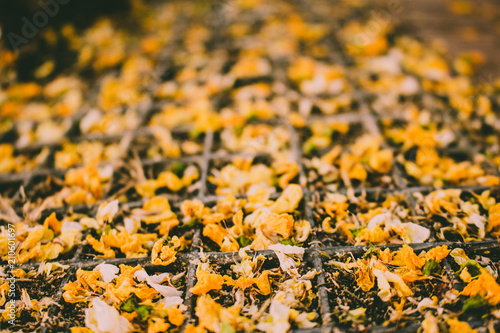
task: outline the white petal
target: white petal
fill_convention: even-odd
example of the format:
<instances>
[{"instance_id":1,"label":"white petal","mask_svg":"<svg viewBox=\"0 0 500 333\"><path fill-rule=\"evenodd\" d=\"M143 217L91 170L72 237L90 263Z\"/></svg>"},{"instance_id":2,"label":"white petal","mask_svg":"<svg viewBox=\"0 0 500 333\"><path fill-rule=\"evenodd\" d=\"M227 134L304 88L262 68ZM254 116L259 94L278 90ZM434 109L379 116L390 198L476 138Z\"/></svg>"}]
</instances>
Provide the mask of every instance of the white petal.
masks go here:
<instances>
[{"instance_id":1,"label":"white petal","mask_svg":"<svg viewBox=\"0 0 500 333\"><path fill-rule=\"evenodd\" d=\"M450 255L455 261L458 265L462 265L464 263L469 259L464 250L459 248L456 248L450 252Z\"/></svg>"},{"instance_id":2,"label":"white petal","mask_svg":"<svg viewBox=\"0 0 500 333\"><path fill-rule=\"evenodd\" d=\"M157 291L164 297L180 296L182 295L182 291L178 291L178 290L172 287L168 286L163 286L163 285L151 282L148 282L149 285Z\"/></svg>"},{"instance_id":3,"label":"white petal","mask_svg":"<svg viewBox=\"0 0 500 333\"><path fill-rule=\"evenodd\" d=\"M85 321L86 327L97 333L127 333L133 331L133 326L125 317L121 316L117 310L114 307L110 306L98 298L92 298L92 307L85 310Z\"/></svg>"},{"instance_id":4,"label":"white petal","mask_svg":"<svg viewBox=\"0 0 500 333\"><path fill-rule=\"evenodd\" d=\"M98 122L99 122L102 117L102 113L98 110L96 109L92 109L81 119L80 124L80 128L84 133L88 132L90 128Z\"/></svg>"},{"instance_id":5,"label":"white petal","mask_svg":"<svg viewBox=\"0 0 500 333\"><path fill-rule=\"evenodd\" d=\"M169 273L160 273L162 274L154 275L149 276L151 282L152 281L154 283L162 283L167 277L168 279Z\"/></svg>"},{"instance_id":6,"label":"white petal","mask_svg":"<svg viewBox=\"0 0 500 333\"><path fill-rule=\"evenodd\" d=\"M278 244L274 244L269 246L269 250L270 249L276 252L281 252L287 254L292 254L303 255L304 253L304 248L298 246L286 245L280 243Z\"/></svg>"},{"instance_id":7,"label":"white petal","mask_svg":"<svg viewBox=\"0 0 500 333\"><path fill-rule=\"evenodd\" d=\"M418 303L417 310L419 310L419 311L426 308L434 308L436 307L436 303L431 299L427 297L423 299Z\"/></svg>"},{"instance_id":8,"label":"white petal","mask_svg":"<svg viewBox=\"0 0 500 333\"><path fill-rule=\"evenodd\" d=\"M384 274L381 270L377 269L373 269L373 273L377 278L377 283L379 290L378 295L382 301L387 302L391 297L390 285L386 278L385 278Z\"/></svg>"},{"instance_id":9,"label":"white petal","mask_svg":"<svg viewBox=\"0 0 500 333\"><path fill-rule=\"evenodd\" d=\"M474 224L479 230L478 235L480 238L484 238L485 234L485 228L486 218L476 213L475 213L466 219L469 224Z\"/></svg>"},{"instance_id":10,"label":"white petal","mask_svg":"<svg viewBox=\"0 0 500 333\"><path fill-rule=\"evenodd\" d=\"M430 236L430 230L424 227L419 225L412 222L407 222L409 223L404 223L403 226L405 230L406 235L411 243L421 243L428 239Z\"/></svg>"},{"instance_id":11,"label":"white petal","mask_svg":"<svg viewBox=\"0 0 500 333\"><path fill-rule=\"evenodd\" d=\"M112 202L106 203L101 204L96 215L96 219L99 224L102 225L107 219L107 221L111 221L118 211L119 200L114 200Z\"/></svg>"},{"instance_id":12,"label":"white petal","mask_svg":"<svg viewBox=\"0 0 500 333\"><path fill-rule=\"evenodd\" d=\"M135 234L138 230L140 227L140 221L134 218L125 218L124 221L125 230L130 234Z\"/></svg>"},{"instance_id":13,"label":"white petal","mask_svg":"<svg viewBox=\"0 0 500 333\"><path fill-rule=\"evenodd\" d=\"M148 280L149 276L145 270L139 270L134 273L134 278L138 280L140 282L144 282Z\"/></svg>"},{"instance_id":14,"label":"white petal","mask_svg":"<svg viewBox=\"0 0 500 333\"><path fill-rule=\"evenodd\" d=\"M290 327L288 320L290 313L290 308L287 306L276 300L272 300L270 308L270 315L272 316L273 320L274 332L287 332Z\"/></svg>"},{"instance_id":15,"label":"white petal","mask_svg":"<svg viewBox=\"0 0 500 333\"><path fill-rule=\"evenodd\" d=\"M303 312L299 314L295 320L298 324L299 328L312 328L316 326L317 324L312 322L307 319L307 313L305 312Z\"/></svg>"},{"instance_id":16,"label":"white petal","mask_svg":"<svg viewBox=\"0 0 500 333\"><path fill-rule=\"evenodd\" d=\"M271 303L269 315L271 316L272 322L260 322L257 326L258 329L267 333L283 333L287 332L290 328L289 319L290 312L290 308L275 299Z\"/></svg>"},{"instance_id":17,"label":"white petal","mask_svg":"<svg viewBox=\"0 0 500 333\"><path fill-rule=\"evenodd\" d=\"M287 272L293 276L299 275L296 269L298 262L288 255L293 255L301 258L304 252L304 248L297 246L286 245L280 244L274 244L269 246L269 249L273 250L277 256L279 260L281 269Z\"/></svg>"},{"instance_id":18,"label":"white petal","mask_svg":"<svg viewBox=\"0 0 500 333\"><path fill-rule=\"evenodd\" d=\"M117 277L117 273L119 273L119 269L117 266L109 264L102 263L94 268L94 271L99 271L103 280L107 283L111 282L113 279Z\"/></svg>"},{"instance_id":19,"label":"white petal","mask_svg":"<svg viewBox=\"0 0 500 333\"><path fill-rule=\"evenodd\" d=\"M373 230L376 227L382 224L387 223L387 221L390 221L390 213L383 213L381 214L375 215L369 222L367 226L368 231L369 230Z\"/></svg>"},{"instance_id":20,"label":"white petal","mask_svg":"<svg viewBox=\"0 0 500 333\"><path fill-rule=\"evenodd\" d=\"M83 227L80 223L72 221L64 221L62 224L61 229L61 233L66 231L69 230L82 230L83 228Z\"/></svg>"},{"instance_id":21,"label":"white petal","mask_svg":"<svg viewBox=\"0 0 500 333\"><path fill-rule=\"evenodd\" d=\"M418 81L413 77L409 76L408 76L404 78L400 84L400 92L405 95L407 95L416 94L420 88Z\"/></svg>"},{"instance_id":22,"label":"white petal","mask_svg":"<svg viewBox=\"0 0 500 333\"><path fill-rule=\"evenodd\" d=\"M177 296L170 296L164 298L159 301L158 300L158 304L164 304L165 309L166 308L175 305L181 304L183 303L183 299L181 297Z\"/></svg>"},{"instance_id":23,"label":"white petal","mask_svg":"<svg viewBox=\"0 0 500 333\"><path fill-rule=\"evenodd\" d=\"M160 293L163 297L180 296L182 295L182 291L178 291L178 290L172 287L168 286L164 286L160 284L153 282L153 278L149 276L146 271L142 270L141 270L134 272L134 278L138 279L137 280L142 282L146 281L150 286ZM158 275L155 279L156 281L163 280L165 275L164 276L165 273Z\"/></svg>"}]
</instances>

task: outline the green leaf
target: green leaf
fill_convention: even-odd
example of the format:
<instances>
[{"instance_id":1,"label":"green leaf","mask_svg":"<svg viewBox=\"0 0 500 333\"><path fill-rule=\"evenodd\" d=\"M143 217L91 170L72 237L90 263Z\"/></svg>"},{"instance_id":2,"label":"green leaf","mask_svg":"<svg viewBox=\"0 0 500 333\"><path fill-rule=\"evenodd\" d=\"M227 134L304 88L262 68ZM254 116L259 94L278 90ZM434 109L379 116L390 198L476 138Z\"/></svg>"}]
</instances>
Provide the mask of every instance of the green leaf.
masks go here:
<instances>
[{"instance_id":1,"label":"green leaf","mask_svg":"<svg viewBox=\"0 0 500 333\"><path fill-rule=\"evenodd\" d=\"M199 138L199 137L203 132L204 131L198 128L193 128L189 131L189 135L192 139L196 139Z\"/></svg>"},{"instance_id":2,"label":"green leaf","mask_svg":"<svg viewBox=\"0 0 500 333\"><path fill-rule=\"evenodd\" d=\"M153 307L148 305L142 305L138 303L140 303L140 299L134 294L132 294L129 298L120 305L120 310L125 311L123 312L131 313L135 311L143 321L147 319L151 313L153 309Z\"/></svg>"},{"instance_id":3,"label":"green leaf","mask_svg":"<svg viewBox=\"0 0 500 333\"><path fill-rule=\"evenodd\" d=\"M352 309L354 310L349 310L348 312L341 315L340 321L344 323L347 322L358 323L358 324L362 323L366 321L366 308L358 307L360 308Z\"/></svg>"},{"instance_id":4,"label":"green leaf","mask_svg":"<svg viewBox=\"0 0 500 333\"><path fill-rule=\"evenodd\" d=\"M196 217L191 218L188 222L183 225L183 226L188 227L193 227L199 224L201 224L201 222L200 218L195 216Z\"/></svg>"},{"instance_id":5,"label":"green leaf","mask_svg":"<svg viewBox=\"0 0 500 333\"><path fill-rule=\"evenodd\" d=\"M160 149L159 147L152 147L147 150L147 157L150 158L151 158L160 154L161 154Z\"/></svg>"},{"instance_id":6,"label":"green leaf","mask_svg":"<svg viewBox=\"0 0 500 333\"><path fill-rule=\"evenodd\" d=\"M478 293L473 297L469 298L465 301L463 306L462 309L463 312L472 311L478 310L488 305L485 299Z\"/></svg>"},{"instance_id":7,"label":"green leaf","mask_svg":"<svg viewBox=\"0 0 500 333\"><path fill-rule=\"evenodd\" d=\"M111 230L111 226L110 225L106 225L105 229L104 230L104 235L108 235L109 234Z\"/></svg>"},{"instance_id":8,"label":"green leaf","mask_svg":"<svg viewBox=\"0 0 500 333\"><path fill-rule=\"evenodd\" d=\"M240 137L242 135L244 128L244 126L236 126L234 130L237 137Z\"/></svg>"},{"instance_id":9,"label":"green leaf","mask_svg":"<svg viewBox=\"0 0 500 333\"><path fill-rule=\"evenodd\" d=\"M224 322L221 325L220 329L220 333L236 333L235 329L234 329L230 323Z\"/></svg>"},{"instance_id":10,"label":"green leaf","mask_svg":"<svg viewBox=\"0 0 500 333\"><path fill-rule=\"evenodd\" d=\"M151 313L153 309L153 307L148 305L139 305L135 310L136 312L140 317L142 321L143 321L147 320Z\"/></svg>"},{"instance_id":11,"label":"green leaf","mask_svg":"<svg viewBox=\"0 0 500 333\"><path fill-rule=\"evenodd\" d=\"M182 176L187 165L185 163L179 162L175 162L170 166L170 170L179 177L183 177Z\"/></svg>"},{"instance_id":12,"label":"green leaf","mask_svg":"<svg viewBox=\"0 0 500 333\"><path fill-rule=\"evenodd\" d=\"M349 230L355 239L357 237L362 230L366 229L366 226L361 226L363 227L350 229Z\"/></svg>"},{"instance_id":13,"label":"green leaf","mask_svg":"<svg viewBox=\"0 0 500 333\"><path fill-rule=\"evenodd\" d=\"M392 137L389 137L388 140L389 144L393 145L395 146L400 145L401 142Z\"/></svg>"},{"instance_id":14,"label":"green leaf","mask_svg":"<svg viewBox=\"0 0 500 333\"><path fill-rule=\"evenodd\" d=\"M367 260L374 256L374 257L379 258L380 253L380 249L376 247L372 244L370 244L370 246L368 250L364 253L363 258Z\"/></svg>"},{"instance_id":15,"label":"green leaf","mask_svg":"<svg viewBox=\"0 0 500 333\"><path fill-rule=\"evenodd\" d=\"M323 133L322 134L327 137L331 137L334 133L335 131L335 129L331 127L326 127L323 131Z\"/></svg>"},{"instance_id":16,"label":"green leaf","mask_svg":"<svg viewBox=\"0 0 500 333\"><path fill-rule=\"evenodd\" d=\"M423 271L423 274L427 275L431 275L435 273L439 272L440 266L438 262L433 259L428 259L425 264L422 271Z\"/></svg>"},{"instance_id":17,"label":"green leaf","mask_svg":"<svg viewBox=\"0 0 500 333\"><path fill-rule=\"evenodd\" d=\"M280 187L279 182L279 178L275 175L273 175L272 178L272 186L274 187L278 187L276 188Z\"/></svg>"},{"instance_id":18,"label":"green leaf","mask_svg":"<svg viewBox=\"0 0 500 333\"><path fill-rule=\"evenodd\" d=\"M237 239L238 242L241 247L245 247L251 244L252 242L252 240L244 235L240 235Z\"/></svg>"},{"instance_id":19,"label":"green leaf","mask_svg":"<svg viewBox=\"0 0 500 333\"><path fill-rule=\"evenodd\" d=\"M482 267L474 260L469 259L461 265L459 271L455 272L458 277L466 267L468 272L470 274L472 279L476 278L477 277L481 274L481 269Z\"/></svg>"},{"instance_id":20,"label":"green leaf","mask_svg":"<svg viewBox=\"0 0 500 333\"><path fill-rule=\"evenodd\" d=\"M292 238L288 239L284 239L280 240L280 243L284 245L290 245L295 246L299 244Z\"/></svg>"},{"instance_id":21,"label":"green leaf","mask_svg":"<svg viewBox=\"0 0 500 333\"><path fill-rule=\"evenodd\" d=\"M305 154L309 154L313 152L317 149L316 145L311 141L306 141L303 146L303 150Z\"/></svg>"},{"instance_id":22,"label":"green leaf","mask_svg":"<svg viewBox=\"0 0 500 333\"><path fill-rule=\"evenodd\" d=\"M120 310L130 313L134 311L138 305L140 301L140 299L134 294L131 295L131 296L120 305Z\"/></svg>"},{"instance_id":23,"label":"green leaf","mask_svg":"<svg viewBox=\"0 0 500 333\"><path fill-rule=\"evenodd\" d=\"M258 117L258 113L255 111L251 111L247 119L249 121L256 120L260 119Z\"/></svg>"}]
</instances>

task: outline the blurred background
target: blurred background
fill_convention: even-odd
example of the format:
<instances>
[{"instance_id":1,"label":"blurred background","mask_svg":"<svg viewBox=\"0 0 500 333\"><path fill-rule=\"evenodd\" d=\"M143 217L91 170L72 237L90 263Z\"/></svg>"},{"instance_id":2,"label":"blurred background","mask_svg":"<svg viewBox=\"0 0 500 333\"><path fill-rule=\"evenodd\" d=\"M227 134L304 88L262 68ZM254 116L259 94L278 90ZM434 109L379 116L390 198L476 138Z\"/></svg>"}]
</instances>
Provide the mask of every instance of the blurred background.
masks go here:
<instances>
[{"instance_id":1,"label":"blurred background","mask_svg":"<svg viewBox=\"0 0 500 333\"><path fill-rule=\"evenodd\" d=\"M455 56L465 52L477 52L484 62L479 69L480 75L496 77L500 76L500 38L500 1L490 0L447 0L419 0L417 1L402 1L403 7L400 20L408 22L415 26L422 37L429 40L437 38L443 41L451 54ZM377 0L378 4L385 2Z\"/></svg>"},{"instance_id":2,"label":"blurred background","mask_svg":"<svg viewBox=\"0 0 500 333\"><path fill-rule=\"evenodd\" d=\"M472 53L481 58L481 66L478 73L483 76L496 77L500 76L500 57L496 56L500 53L500 1L490 0L421 0L417 1L407 0L375 0L378 7L382 9L397 6L398 10L397 19L412 26L417 29L422 37L428 39L438 39L444 43L452 56L457 56L463 53ZM63 26L70 23L79 31L89 27L99 18L105 16L112 18L127 26L127 15L133 7L134 0L108 0L104 1L94 0L82 1L60 0L61 4L56 15L50 18L45 26L40 29L41 34L25 45L21 46L22 54L17 60L19 80L31 80L30 75L51 53L60 59L54 72L58 72L75 61L74 53L69 52L64 38L59 39L60 42L50 45L42 35L51 32L58 34ZM32 18L34 14L41 10L41 3L49 3L53 1L25 0L0 0L0 24L2 28L2 39L6 41L5 45L12 47L12 43L8 39L9 32L22 36L22 29L25 24L23 17ZM227 0L215 0L210 4L215 7L227 5Z\"/></svg>"},{"instance_id":3,"label":"blurred background","mask_svg":"<svg viewBox=\"0 0 500 333\"><path fill-rule=\"evenodd\" d=\"M55 65L53 72L54 76L75 63L77 53L69 49L66 38L61 38L63 27L70 23L78 33L93 25L98 19L106 16L118 21L123 20L123 25L127 24L124 14L129 14L132 3L128 0L111 0L101 1L97 0L79 1L66 0L62 1L42 0L18 0L14 1L6 0L0 0L0 15L1 37L3 41L3 47L19 50L20 54L16 62L19 81L28 81L33 79L34 70L50 58L56 58ZM23 39L23 28L30 32L26 25L26 19L32 24L34 15L41 11L48 12L43 8L42 4L54 13L41 28L35 27L38 33L26 43ZM42 16L40 23L44 22Z\"/></svg>"}]
</instances>

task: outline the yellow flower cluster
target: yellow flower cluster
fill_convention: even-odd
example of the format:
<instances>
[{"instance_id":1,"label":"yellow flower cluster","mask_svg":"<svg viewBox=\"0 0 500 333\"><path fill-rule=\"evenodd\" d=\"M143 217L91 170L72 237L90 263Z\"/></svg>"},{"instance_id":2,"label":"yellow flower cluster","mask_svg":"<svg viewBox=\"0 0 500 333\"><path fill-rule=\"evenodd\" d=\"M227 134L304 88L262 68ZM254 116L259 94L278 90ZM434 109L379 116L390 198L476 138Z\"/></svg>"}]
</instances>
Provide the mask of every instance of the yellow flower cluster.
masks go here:
<instances>
[{"instance_id":1,"label":"yellow flower cluster","mask_svg":"<svg viewBox=\"0 0 500 333\"><path fill-rule=\"evenodd\" d=\"M114 319L112 313L121 321L126 320L126 326L133 327L139 327L140 323L146 321L149 333L160 332L182 325L185 319L183 312L185 308L182 304L182 300L177 295L181 293L171 286L161 284L166 281L170 284L170 275L166 274L149 276L140 265L133 267L122 264L118 267L106 264L101 264L92 271L80 269L76 272L76 280L68 282L64 287L63 299L68 303L91 302L95 306L96 300L95 295L99 295L106 301L106 305L112 308L104 308L106 313L94 313L92 320L99 328L106 322L112 326L118 324L109 322ZM87 328L72 328L72 332L87 332L92 331ZM86 311L86 323L88 328L90 320L90 311Z\"/></svg>"},{"instance_id":2,"label":"yellow flower cluster","mask_svg":"<svg viewBox=\"0 0 500 333\"><path fill-rule=\"evenodd\" d=\"M189 165L183 172L182 176L179 176L172 171L164 171L160 172L156 178L152 179L144 179L134 186L135 189L139 195L146 198L153 197L158 189L163 188L167 188L173 192L177 192L193 184L200 176L199 171L197 167L193 165Z\"/></svg>"},{"instance_id":3,"label":"yellow flower cluster","mask_svg":"<svg viewBox=\"0 0 500 333\"><path fill-rule=\"evenodd\" d=\"M282 189L287 187L289 183L294 181L300 170L297 163L289 160L284 156L280 156L275 159L270 167L262 163L254 163L252 158L233 158L232 163L224 166L219 170L213 170L212 175L208 177L208 181L217 186L215 191L217 195L226 194L230 194L234 195L245 194L252 196L258 193L270 194L274 191L276 183Z\"/></svg>"},{"instance_id":4,"label":"yellow flower cluster","mask_svg":"<svg viewBox=\"0 0 500 333\"><path fill-rule=\"evenodd\" d=\"M313 157L310 161L306 161L306 166L315 169L322 182L326 184L333 183L336 189L341 186L350 188L362 185L369 186L373 184L390 183L384 185L390 185L391 181L390 177L386 180L379 178L391 171L393 167L393 153L391 150L382 148L382 137L365 134L356 139L347 149L339 145L335 145L326 153L319 157ZM378 180L374 177L379 177Z\"/></svg>"},{"instance_id":5,"label":"yellow flower cluster","mask_svg":"<svg viewBox=\"0 0 500 333\"><path fill-rule=\"evenodd\" d=\"M181 210L184 216L184 222L189 224L197 221L203 225L203 235L217 245L217 249L223 252L236 252L241 248L249 248L255 250L265 250L271 245L287 240L297 243L303 243L308 239L311 229L311 225L307 220L297 219L293 214L298 207L303 195L301 187L291 183L276 200L269 200L268 196L256 196L245 199L237 199L232 196L228 196L221 200L212 208L206 206L199 201L186 200L182 203Z\"/></svg>"},{"instance_id":6,"label":"yellow flower cluster","mask_svg":"<svg viewBox=\"0 0 500 333\"><path fill-rule=\"evenodd\" d=\"M498 235L500 223L500 206L494 194L489 190L484 191L479 194L458 189L447 189L434 191L424 196L415 193L415 196L419 203L419 208L422 209L418 213L430 218L433 216L438 216L448 221L439 228L439 232L438 236L442 239L446 239L458 236L465 241L472 241ZM464 199L464 195L468 195L469 199Z\"/></svg>"},{"instance_id":7,"label":"yellow flower cluster","mask_svg":"<svg viewBox=\"0 0 500 333\"><path fill-rule=\"evenodd\" d=\"M26 222L20 222L16 224L16 240L19 244L16 247L16 257L19 263L24 263L30 261L46 261L56 259L62 254L69 252L81 241L83 227L79 223L73 221L82 219L86 217L81 214L69 214L59 221L54 212L50 216L45 219L43 225L35 225L33 226ZM2 260L7 260L9 249L7 245L9 240L6 228L2 227L0 235L0 243L1 247L0 254Z\"/></svg>"},{"instance_id":8,"label":"yellow flower cluster","mask_svg":"<svg viewBox=\"0 0 500 333\"><path fill-rule=\"evenodd\" d=\"M49 149L46 147L42 148L38 153L33 156L22 154L14 154L15 148L10 144L0 144L0 173L17 173L33 171L35 167L41 164L45 161L49 154Z\"/></svg>"}]
</instances>

